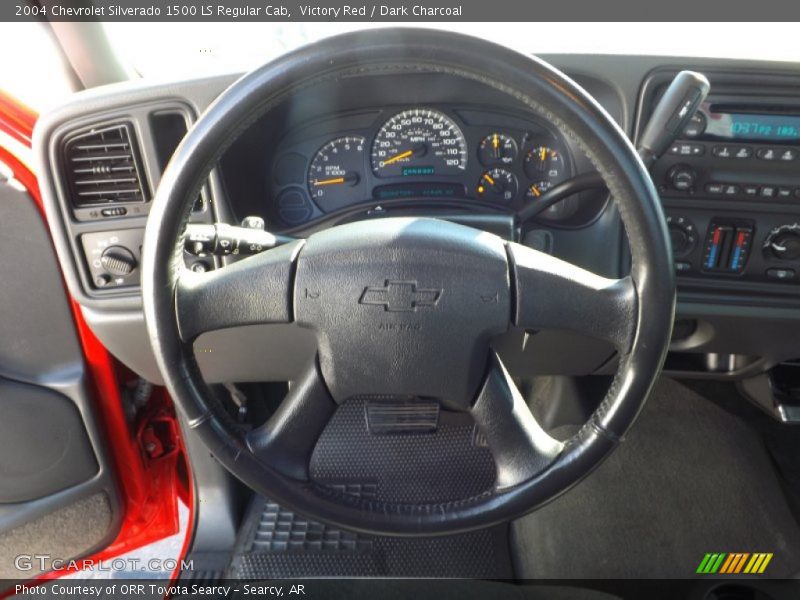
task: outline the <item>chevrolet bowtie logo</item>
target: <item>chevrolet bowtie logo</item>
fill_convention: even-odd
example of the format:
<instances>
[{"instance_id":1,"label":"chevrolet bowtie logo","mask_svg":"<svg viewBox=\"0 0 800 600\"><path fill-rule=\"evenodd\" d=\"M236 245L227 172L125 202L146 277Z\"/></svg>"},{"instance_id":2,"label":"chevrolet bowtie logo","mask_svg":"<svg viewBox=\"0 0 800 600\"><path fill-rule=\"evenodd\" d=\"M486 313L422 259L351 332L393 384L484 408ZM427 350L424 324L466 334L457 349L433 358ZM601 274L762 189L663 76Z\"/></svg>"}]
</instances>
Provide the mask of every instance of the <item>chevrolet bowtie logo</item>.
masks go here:
<instances>
[{"instance_id":1,"label":"chevrolet bowtie logo","mask_svg":"<svg viewBox=\"0 0 800 600\"><path fill-rule=\"evenodd\" d=\"M418 289L416 281L399 281L387 280L384 287L366 287L359 300L359 304L383 306L385 311L394 312L413 312L422 307L433 307L439 302L443 289Z\"/></svg>"}]
</instances>

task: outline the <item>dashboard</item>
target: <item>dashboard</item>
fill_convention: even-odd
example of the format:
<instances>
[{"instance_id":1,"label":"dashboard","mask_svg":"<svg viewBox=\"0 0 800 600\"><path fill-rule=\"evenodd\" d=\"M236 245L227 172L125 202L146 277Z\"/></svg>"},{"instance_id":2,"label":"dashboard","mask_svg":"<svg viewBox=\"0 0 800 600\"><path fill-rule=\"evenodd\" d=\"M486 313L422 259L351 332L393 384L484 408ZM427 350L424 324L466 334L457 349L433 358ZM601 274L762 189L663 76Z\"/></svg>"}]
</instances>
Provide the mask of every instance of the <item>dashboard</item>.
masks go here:
<instances>
[{"instance_id":1,"label":"dashboard","mask_svg":"<svg viewBox=\"0 0 800 600\"><path fill-rule=\"evenodd\" d=\"M497 112L491 107L448 106L383 107L342 114L297 128L286 135L270 168L269 191L275 203L272 213L273 221L286 228L295 228L324 216L343 212L361 204L410 202L434 204L451 201L474 204L477 210L513 212L534 201L552 186L570 177L574 169L568 144L549 124L523 116ZM551 220L566 220L575 215L577 203L573 201L555 206L546 216ZM320 135L319 130L331 132Z\"/></svg>"},{"instance_id":2,"label":"dashboard","mask_svg":"<svg viewBox=\"0 0 800 600\"><path fill-rule=\"evenodd\" d=\"M250 216L262 218L268 230L300 237L347 221L405 215L470 218L483 229L527 207L552 185L576 175L591 173L594 168L576 144L544 117L491 89L441 74L402 73L361 80L328 80L290 96L248 127L222 157L197 198L191 222L238 224ZM711 79L712 93L693 123L651 171L668 220L677 270L678 300L675 331L666 369L675 375L741 378L795 358L800 324L800 66L759 62L632 56L543 56L574 79L596 99L634 143L666 83L682 68L698 69ZM168 159L194 120L236 77L232 75L163 84L133 82L84 94L42 118L35 133L43 194L66 282L99 339L128 367L151 381L159 382L142 317L138 267L147 213ZM607 277L623 276L630 263L621 219L604 189L574 195L506 235ZM245 373L260 369L266 380L289 380L313 353L314 340L282 343L281 325L247 330L248 348L226 330L203 335L198 360L208 381L242 381ZM513 375L605 373L613 369L614 351L601 343L565 332L540 332L532 336L513 330L496 344ZM110 160L130 175L124 187L110 186L104 177L84 179L86 165ZM202 272L237 259L187 256L187 266ZM98 157L96 149L112 147L123 151Z\"/></svg>"},{"instance_id":3,"label":"dashboard","mask_svg":"<svg viewBox=\"0 0 800 600\"><path fill-rule=\"evenodd\" d=\"M377 77L355 89L346 81L319 83L312 92L292 97L250 127L223 157L219 167L230 205L237 221L251 214L264 218L270 230L299 235L348 220L400 213L434 215L448 213L511 215L536 199L554 184L593 168L583 153L548 121L492 89L451 76L416 73ZM541 214L540 221L559 228L581 228L596 219L607 202L607 193L589 192L566 200Z\"/></svg>"}]
</instances>

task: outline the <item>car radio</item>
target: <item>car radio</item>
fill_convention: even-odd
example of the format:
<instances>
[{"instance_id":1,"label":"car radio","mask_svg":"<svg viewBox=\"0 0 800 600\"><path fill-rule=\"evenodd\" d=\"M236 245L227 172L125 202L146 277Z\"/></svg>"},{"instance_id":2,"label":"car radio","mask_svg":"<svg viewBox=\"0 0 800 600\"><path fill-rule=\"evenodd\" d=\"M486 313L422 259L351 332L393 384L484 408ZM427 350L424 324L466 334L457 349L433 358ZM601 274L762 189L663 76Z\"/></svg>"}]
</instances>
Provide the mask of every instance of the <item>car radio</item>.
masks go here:
<instances>
[{"instance_id":1,"label":"car radio","mask_svg":"<svg viewBox=\"0 0 800 600\"><path fill-rule=\"evenodd\" d=\"M800 201L800 105L792 106L768 104L744 104L714 99L702 105L680 137L657 164L654 170L654 178L663 196L680 198L698 196L714 199L735 199L793 203Z\"/></svg>"}]
</instances>

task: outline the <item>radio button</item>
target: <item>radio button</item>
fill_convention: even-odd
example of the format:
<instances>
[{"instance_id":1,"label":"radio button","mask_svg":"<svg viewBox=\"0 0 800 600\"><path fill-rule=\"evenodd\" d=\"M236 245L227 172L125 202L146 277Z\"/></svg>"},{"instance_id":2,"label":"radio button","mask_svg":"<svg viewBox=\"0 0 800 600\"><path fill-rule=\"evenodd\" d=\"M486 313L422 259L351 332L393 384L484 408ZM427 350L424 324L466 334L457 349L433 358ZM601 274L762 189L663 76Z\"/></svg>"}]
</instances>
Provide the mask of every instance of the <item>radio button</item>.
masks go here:
<instances>
[{"instance_id":1,"label":"radio button","mask_svg":"<svg viewBox=\"0 0 800 600\"><path fill-rule=\"evenodd\" d=\"M760 196L770 198L774 197L776 193L776 188L772 186L763 186L760 191Z\"/></svg>"},{"instance_id":2,"label":"radio button","mask_svg":"<svg viewBox=\"0 0 800 600\"><path fill-rule=\"evenodd\" d=\"M757 196L759 190L758 186L752 185L746 185L742 188L745 195L753 197L753 196Z\"/></svg>"},{"instance_id":3,"label":"radio button","mask_svg":"<svg viewBox=\"0 0 800 600\"><path fill-rule=\"evenodd\" d=\"M732 184L725 184L723 192L725 196L736 196L739 192L739 186Z\"/></svg>"},{"instance_id":4,"label":"radio button","mask_svg":"<svg viewBox=\"0 0 800 600\"><path fill-rule=\"evenodd\" d=\"M723 192L725 187L724 184L718 183L708 183L705 188L707 193L715 195L721 195Z\"/></svg>"},{"instance_id":5,"label":"radio button","mask_svg":"<svg viewBox=\"0 0 800 600\"><path fill-rule=\"evenodd\" d=\"M705 152L705 148L703 144L680 143L676 143L670 148L669 153L673 155L684 156L702 156Z\"/></svg>"},{"instance_id":6,"label":"radio button","mask_svg":"<svg viewBox=\"0 0 800 600\"><path fill-rule=\"evenodd\" d=\"M778 159L778 151L774 148L759 148L756 155L758 159L770 161Z\"/></svg>"},{"instance_id":7,"label":"radio button","mask_svg":"<svg viewBox=\"0 0 800 600\"><path fill-rule=\"evenodd\" d=\"M797 150L793 149L783 149L780 154L780 160L789 162L790 161L794 161L798 156Z\"/></svg>"},{"instance_id":8,"label":"radio button","mask_svg":"<svg viewBox=\"0 0 800 600\"><path fill-rule=\"evenodd\" d=\"M792 195L792 189L783 187L779 187L777 191L777 197L780 198L790 198Z\"/></svg>"},{"instance_id":9,"label":"radio button","mask_svg":"<svg viewBox=\"0 0 800 600\"><path fill-rule=\"evenodd\" d=\"M747 146L743 146L736 149L734 156L737 159L748 159L752 157L753 153L753 149Z\"/></svg>"},{"instance_id":10,"label":"radio button","mask_svg":"<svg viewBox=\"0 0 800 600\"><path fill-rule=\"evenodd\" d=\"M712 148L712 152L715 157L727 159L733 157L734 153L733 149L729 146L726 145L724 146L717 145Z\"/></svg>"},{"instance_id":11,"label":"radio button","mask_svg":"<svg viewBox=\"0 0 800 600\"><path fill-rule=\"evenodd\" d=\"M693 169L687 165L683 164L678 164L671 168L667 175L672 186L675 190L682 191L691 191L694 185L696 179L696 175Z\"/></svg>"}]
</instances>

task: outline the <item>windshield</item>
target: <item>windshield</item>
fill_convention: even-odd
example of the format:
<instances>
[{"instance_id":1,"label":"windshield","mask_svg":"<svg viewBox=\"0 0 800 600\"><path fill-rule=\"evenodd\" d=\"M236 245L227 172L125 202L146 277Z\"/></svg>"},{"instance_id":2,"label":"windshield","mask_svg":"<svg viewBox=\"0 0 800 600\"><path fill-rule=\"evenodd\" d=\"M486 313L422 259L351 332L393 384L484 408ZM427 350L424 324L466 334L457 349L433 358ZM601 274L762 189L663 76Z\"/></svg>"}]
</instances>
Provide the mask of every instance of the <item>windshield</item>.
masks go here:
<instances>
[{"instance_id":1,"label":"windshield","mask_svg":"<svg viewBox=\"0 0 800 600\"><path fill-rule=\"evenodd\" d=\"M680 56L691 56L715 58L740 58L791 61L800 61L800 46L796 42L796 24L790 23L727 23L442 23L425 26L470 34L503 44L523 52L536 54L569 53ZM112 42L121 57L142 76L150 78L189 78L221 73L246 71L287 51L313 41L347 31L378 27L397 26L353 23L289 23L285 24L232 22L222 23L127 23L108 22L105 26Z\"/></svg>"}]
</instances>

